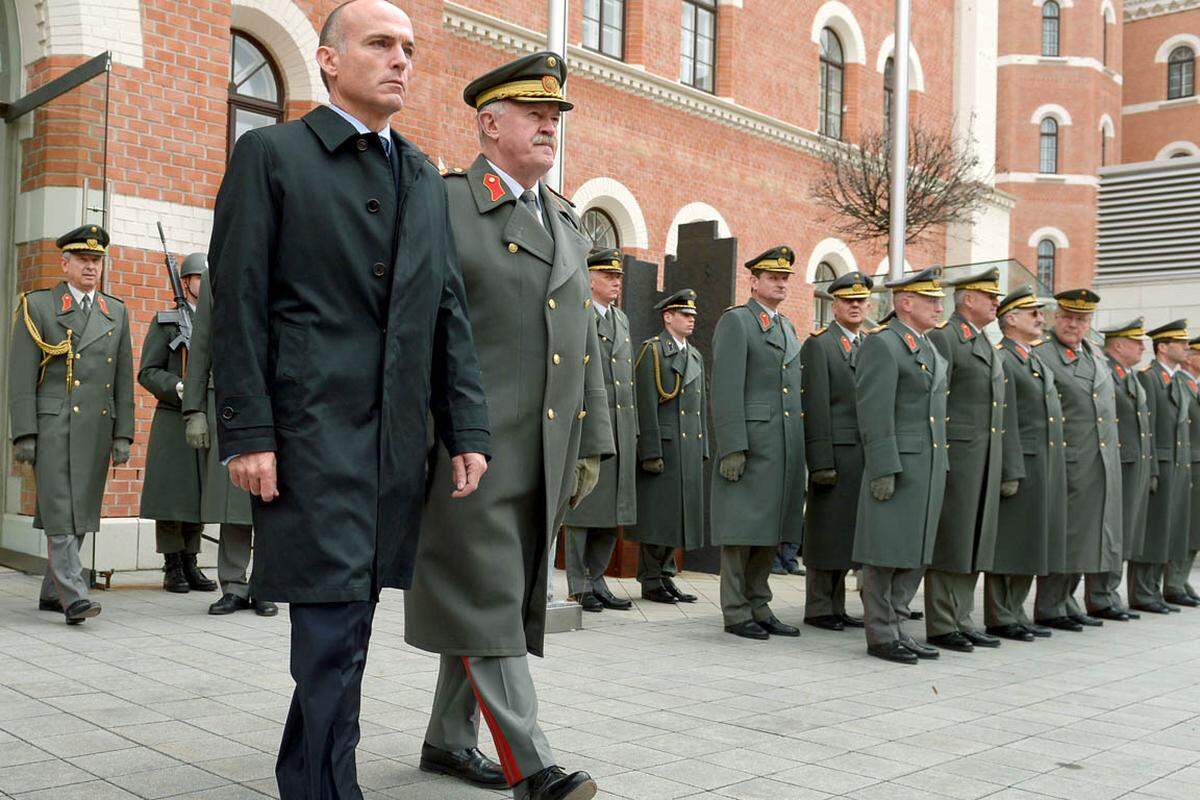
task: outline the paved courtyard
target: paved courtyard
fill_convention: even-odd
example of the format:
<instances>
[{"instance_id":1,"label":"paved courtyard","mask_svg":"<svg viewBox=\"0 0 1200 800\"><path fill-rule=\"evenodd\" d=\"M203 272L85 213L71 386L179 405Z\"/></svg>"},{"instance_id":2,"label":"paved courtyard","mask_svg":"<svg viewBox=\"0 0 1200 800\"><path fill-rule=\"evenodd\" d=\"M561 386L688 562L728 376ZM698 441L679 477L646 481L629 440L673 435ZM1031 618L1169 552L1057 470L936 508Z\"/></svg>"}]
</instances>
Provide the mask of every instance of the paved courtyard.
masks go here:
<instances>
[{"instance_id":1,"label":"paved courtyard","mask_svg":"<svg viewBox=\"0 0 1200 800\"><path fill-rule=\"evenodd\" d=\"M687 573L682 583L703 597L695 606L660 606L639 602L634 612L585 615L586 630L550 637L546 660L532 659L544 725L564 767L588 770L599 780L602 798L784 800L918 800L954 798L1102 800L1200 797L1200 610L1126 623L965 655L951 653L913 668L867 658L861 632L834 633L805 628L801 640L742 641L721 632L715 577ZM260 619L247 612L219 619L203 613L215 595L169 595L152 587L157 575L118 576L118 588L97 594L105 613L81 626L68 628L57 615L36 612L37 579L0 569L0 798L55 800L176 797L221 799L275 797L272 762L290 697L286 609L276 619ZM436 671L436 659L403 645L402 595L389 591L378 610L364 690L359 775L367 799L436 800L503 797L419 772L416 766ZM797 624L802 616L803 579L774 578L779 617ZM632 581L612 584L619 595L635 592Z\"/></svg>"}]
</instances>

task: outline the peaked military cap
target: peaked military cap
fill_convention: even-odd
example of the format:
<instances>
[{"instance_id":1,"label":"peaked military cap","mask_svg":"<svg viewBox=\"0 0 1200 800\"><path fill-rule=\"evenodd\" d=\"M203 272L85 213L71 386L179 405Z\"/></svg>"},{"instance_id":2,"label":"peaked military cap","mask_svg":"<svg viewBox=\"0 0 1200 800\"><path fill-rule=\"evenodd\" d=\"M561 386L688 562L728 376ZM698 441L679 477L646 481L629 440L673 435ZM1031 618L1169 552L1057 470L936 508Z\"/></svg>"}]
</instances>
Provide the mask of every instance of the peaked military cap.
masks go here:
<instances>
[{"instance_id":1,"label":"peaked military cap","mask_svg":"<svg viewBox=\"0 0 1200 800\"><path fill-rule=\"evenodd\" d=\"M752 270L793 273L793 265L796 253L788 246L779 246L768 250L745 263L745 268Z\"/></svg>"},{"instance_id":2,"label":"peaked military cap","mask_svg":"<svg viewBox=\"0 0 1200 800\"><path fill-rule=\"evenodd\" d=\"M1199 337L1194 338L1189 341L1189 347L1193 350L1200 351L1200 335Z\"/></svg>"},{"instance_id":3,"label":"peaked military cap","mask_svg":"<svg viewBox=\"0 0 1200 800\"><path fill-rule=\"evenodd\" d=\"M1011 292L1001 300L997 313L998 317L1012 311L1027 308L1033 309L1045 307L1046 302L1037 296L1032 286L1021 286Z\"/></svg>"},{"instance_id":4,"label":"peaked military cap","mask_svg":"<svg viewBox=\"0 0 1200 800\"><path fill-rule=\"evenodd\" d=\"M1179 319L1165 324L1146 333L1153 342L1180 341L1188 341L1187 319Z\"/></svg>"},{"instance_id":5,"label":"peaked military cap","mask_svg":"<svg viewBox=\"0 0 1200 800\"><path fill-rule=\"evenodd\" d=\"M1123 338L1138 339L1146 337L1146 332L1144 329L1144 317L1140 317L1098 331L1105 336L1106 341L1112 339Z\"/></svg>"},{"instance_id":6,"label":"peaked military cap","mask_svg":"<svg viewBox=\"0 0 1200 800\"><path fill-rule=\"evenodd\" d=\"M1059 308L1072 312L1083 313L1089 313L1094 312L1100 301L1100 296L1091 290L1084 288L1065 290L1054 295Z\"/></svg>"},{"instance_id":7,"label":"peaked military cap","mask_svg":"<svg viewBox=\"0 0 1200 800\"><path fill-rule=\"evenodd\" d=\"M999 285L1000 277L1000 270L996 267L992 267L975 274L960 278L947 284L958 290L974 290L1001 297L1002 293Z\"/></svg>"},{"instance_id":8,"label":"peaked military cap","mask_svg":"<svg viewBox=\"0 0 1200 800\"><path fill-rule=\"evenodd\" d=\"M180 267L180 278L184 277L202 274L208 267L207 254L203 252L197 252L188 255L183 261Z\"/></svg>"},{"instance_id":9,"label":"peaked military cap","mask_svg":"<svg viewBox=\"0 0 1200 800\"><path fill-rule=\"evenodd\" d=\"M499 67L471 81L463 91L465 103L478 110L492 101L507 100L530 103L545 102L557 102L561 111L571 110L574 106L564 98L563 91L567 77L567 68L562 58L555 53L543 51L522 57Z\"/></svg>"},{"instance_id":10,"label":"peaked military cap","mask_svg":"<svg viewBox=\"0 0 1200 800\"><path fill-rule=\"evenodd\" d=\"M696 304L697 293L691 289L683 289L665 297L655 304L655 309L661 312L672 311L694 315L697 313Z\"/></svg>"},{"instance_id":11,"label":"peaked military cap","mask_svg":"<svg viewBox=\"0 0 1200 800\"><path fill-rule=\"evenodd\" d=\"M110 241L109 235L102 226L92 224L88 224L79 227L63 235L56 240L56 246L64 252L87 252L99 254L104 254Z\"/></svg>"},{"instance_id":12,"label":"peaked military cap","mask_svg":"<svg viewBox=\"0 0 1200 800\"><path fill-rule=\"evenodd\" d=\"M859 272L853 271L838 277L827 286L825 291L829 296L845 299L868 299L875 281Z\"/></svg>"},{"instance_id":13,"label":"peaked military cap","mask_svg":"<svg viewBox=\"0 0 1200 800\"><path fill-rule=\"evenodd\" d=\"M593 251L588 257L587 261L589 271L597 271L614 273L623 275L623 255L619 249L612 248Z\"/></svg>"},{"instance_id":14,"label":"peaked military cap","mask_svg":"<svg viewBox=\"0 0 1200 800\"><path fill-rule=\"evenodd\" d=\"M924 296L941 298L945 296L940 279L942 271L941 266L933 266L907 277L903 277L894 281L885 281L884 286L894 293L907 292L916 293Z\"/></svg>"}]
</instances>

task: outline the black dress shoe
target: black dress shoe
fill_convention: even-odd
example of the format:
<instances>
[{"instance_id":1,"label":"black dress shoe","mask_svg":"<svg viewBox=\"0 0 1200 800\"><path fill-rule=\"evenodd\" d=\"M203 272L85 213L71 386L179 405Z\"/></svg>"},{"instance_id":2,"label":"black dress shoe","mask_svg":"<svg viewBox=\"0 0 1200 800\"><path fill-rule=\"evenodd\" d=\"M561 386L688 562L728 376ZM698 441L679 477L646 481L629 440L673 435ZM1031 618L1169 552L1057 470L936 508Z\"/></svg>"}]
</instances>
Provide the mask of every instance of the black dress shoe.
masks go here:
<instances>
[{"instance_id":1,"label":"black dress shoe","mask_svg":"<svg viewBox=\"0 0 1200 800\"><path fill-rule=\"evenodd\" d=\"M1195 600L1200 601L1200 595L1190 584L1185 586L1185 590L1188 596Z\"/></svg>"},{"instance_id":2,"label":"black dress shoe","mask_svg":"<svg viewBox=\"0 0 1200 800\"><path fill-rule=\"evenodd\" d=\"M937 648L922 644L918 642L910 636L906 635L900 640L900 644L914 654L920 659L936 659L940 657L940 653Z\"/></svg>"},{"instance_id":3,"label":"black dress shoe","mask_svg":"<svg viewBox=\"0 0 1200 800\"><path fill-rule=\"evenodd\" d=\"M243 610L247 610L251 608L251 603L248 599L232 593L226 593L208 607L208 615L228 615Z\"/></svg>"},{"instance_id":4,"label":"black dress shoe","mask_svg":"<svg viewBox=\"0 0 1200 800\"><path fill-rule=\"evenodd\" d=\"M769 619L758 621L759 626L765 630L771 635L790 637L800 637L800 630L796 627L783 623L773 615Z\"/></svg>"},{"instance_id":5,"label":"black dress shoe","mask_svg":"<svg viewBox=\"0 0 1200 800\"><path fill-rule=\"evenodd\" d=\"M1198 602L1186 594L1180 595L1174 594L1169 596L1164 596L1165 602L1176 605L1186 607L1196 607L1200 606L1200 602Z\"/></svg>"},{"instance_id":6,"label":"black dress shoe","mask_svg":"<svg viewBox=\"0 0 1200 800\"><path fill-rule=\"evenodd\" d=\"M868 645L867 650L869 655L892 662L910 665L918 664L918 656L898 641L893 641L886 644L878 645Z\"/></svg>"},{"instance_id":7,"label":"black dress shoe","mask_svg":"<svg viewBox=\"0 0 1200 800\"><path fill-rule=\"evenodd\" d=\"M1127 613L1119 609L1111 606L1096 612L1093 612L1092 616L1105 620L1120 621L1129 621L1130 617Z\"/></svg>"},{"instance_id":8,"label":"black dress shoe","mask_svg":"<svg viewBox=\"0 0 1200 800\"><path fill-rule=\"evenodd\" d=\"M1015 624L1010 625L996 626L988 626L986 629L987 633L997 637L1016 641L1031 642L1035 639L1034 634L1023 626Z\"/></svg>"},{"instance_id":9,"label":"black dress shoe","mask_svg":"<svg viewBox=\"0 0 1200 800\"><path fill-rule=\"evenodd\" d=\"M770 572L773 575L780 575L780 576L789 574L787 569L780 565L772 565Z\"/></svg>"},{"instance_id":10,"label":"black dress shoe","mask_svg":"<svg viewBox=\"0 0 1200 800\"><path fill-rule=\"evenodd\" d=\"M584 592L577 597L577 601L584 611L598 613L604 611L604 605L593 592Z\"/></svg>"},{"instance_id":11,"label":"black dress shoe","mask_svg":"<svg viewBox=\"0 0 1200 800\"><path fill-rule=\"evenodd\" d=\"M795 565L797 566L788 567L787 570L788 574L799 576L806 576L806 570L803 566Z\"/></svg>"},{"instance_id":12,"label":"black dress shoe","mask_svg":"<svg viewBox=\"0 0 1200 800\"><path fill-rule=\"evenodd\" d=\"M948 633L927 637L927 643L942 649L946 649L960 652L969 653L974 651L974 644L962 633L958 631L953 631Z\"/></svg>"},{"instance_id":13,"label":"black dress shoe","mask_svg":"<svg viewBox=\"0 0 1200 800\"><path fill-rule=\"evenodd\" d=\"M86 599L81 599L72 603L64 612L65 618L68 625L76 625L81 623L87 619L95 617L101 613L101 605Z\"/></svg>"},{"instance_id":14,"label":"black dress shoe","mask_svg":"<svg viewBox=\"0 0 1200 800\"><path fill-rule=\"evenodd\" d=\"M41 611L48 611L52 612L63 613L64 611L60 599L52 598L50 599L39 599L38 610Z\"/></svg>"},{"instance_id":15,"label":"black dress shoe","mask_svg":"<svg viewBox=\"0 0 1200 800\"><path fill-rule=\"evenodd\" d=\"M685 603L693 603L698 600L698 596L681 591L670 577L664 576L662 580L664 588L680 602Z\"/></svg>"},{"instance_id":16,"label":"black dress shoe","mask_svg":"<svg viewBox=\"0 0 1200 800\"><path fill-rule=\"evenodd\" d=\"M1103 621L1093 616L1086 614L1068 614L1070 619L1080 625L1090 627L1100 627L1103 625Z\"/></svg>"},{"instance_id":17,"label":"black dress shoe","mask_svg":"<svg viewBox=\"0 0 1200 800\"><path fill-rule=\"evenodd\" d=\"M764 640L769 639L770 635L767 629L757 622L751 619L741 623L725 626L725 631L740 637L745 638L759 640Z\"/></svg>"},{"instance_id":18,"label":"black dress shoe","mask_svg":"<svg viewBox=\"0 0 1200 800\"><path fill-rule=\"evenodd\" d=\"M658 603L671 604L675 604L678 602L673 594L671 594L665 587L659 586L647 589L643 587L641 593L643 599Z\"/></svg>"},{"instance_id":19,"label":"black dress shoe","mask_svg":"<svg viewBox=\"0 0 1200 800\"><path fill-rule=\"evenodd\" d=\"M263 600L251 599L255 614L262 617L272 617L278 615L278 608L276 604L272 602Z\"/></svg>"},{"instance_id":20,"label":"black dress shoe","mask_svg":"<svg viewBox=\"0 0 1200 800\"><path fill-rule=\"evenodd\" d=\"M1083 629L1083 625L1065 616L1056 618L1040 620L1036 620L1036 624L1054 629L1076 632L1081 632Z\"/></svg>"},{"instance_id":21,"label":"black dress shoe","mask_svg":"<svg viewBox=\"0 0 1200 800\"><path fill-rule=\"evenodd\" d=\"M1137 620L1141 618L1140 614L1129 609L1124 609L1124 613L1132 620Z\"/></svg>"},{"instance_id":22,"label":"black dress shoe","mask_svg":"<svg viewBox=\"0 0 1200 800\"><path fill-rule=\"evenodd\" d=\"M1137 604L1130 607L1144 613L1161 614L1167 614L1171 613L1169 609L1165 604L1156 602L1149 604Z\"/></svg>"},{"instance_id":23,"label":"black dress shoe","mask_svg":"<svg viewBox=\"0 0 1200 800\"><path fill-rule=\"evenodd\" d=\"M1049 638L1053 635L1051 630L1043 625L1030 623L1032 624L1022 624L1021 627L1037 638Z\"/></svg>"},{"instance_id":24,"label":"black dress shoe","mask_svg":"<svg viewBox=\"0 0 1200 800\"><path fill-rule=\"evenodd\" d=\"M922 620L924 616L922 611L911 611L906 618L912 621L918 621Z\"/></svg>"},{"instance_id":25,"label":"black dress shoe","mask_svg":"<svg viewBox=\"0 0 1200 800\"><path fill-rule=\"evenodd\" d=\"M1168 603L1164 602L1163 605L1167 608L1168 612L1173 613L1181 613L1181 607Z\"/></svg>"},{"instance_id":26,"label":"black dress shoe","mask_svg":"<svg viewBox=\"0 0 1200 800\"><path fill-rule=\"evenodd\" d=\"M606 609L625 611L632 609L632 602L628 599L615 597L605 586L594 590L593 594Z\"/></svg>"},{"instance_id":27,"label":"black dress shoe","mask_svg":"<svg viewBox=\"0 0 1200 800\"><path fill-rule=\"evenodd\" d=\"M845 627L843 621L840 617L831 615L819 616L804 619L804 623L811 626L832 631L843 631Z\"/></svg>"},{"instance_id":28,"label":"black dress shoe","mask_svg":"<svg viewBox=\"0 0 1200 800\"><path fill-rule=\"evenodd\" d=\"M596 795L597 785L588 773L580 771L568 774L558 767L554 766L537 773L527 779L528 800L590 800Z\"/></svg>"},{"instance_id":29,"label":"black dress shoe","mask_svg":"<svg viewBox=\"0 0 1200 800\"><path fill-rule=\"evenodd\" d=\"M997 637L973 629L969 629L961 632L972 644L978 647L995 648L1000 646L1001 642Z\"/></svg>"},{"instance_id":30,"label":"black dress shoe","mask_svg":"<svg viewBox=\"0 0 1200 800\"><path fill-rule=\"evenodd\" d=\"M846 614L841 614L839 617L844 626L848 628L864 628L865 626L863 619Z\"/></svg>"},{"instance_id":31,"label":"black dress shoe","mask_svg":"<svg viewBox=\"0 0 1200 800\"><path fill-rule=\"evenodd\" d=\"M476 748L449 751L434 747L427 742L422 745L419 768L423 771L451 776L470 784L484 788L505 787L507 783L501 767Z\"/></svg>"}]
</instances>

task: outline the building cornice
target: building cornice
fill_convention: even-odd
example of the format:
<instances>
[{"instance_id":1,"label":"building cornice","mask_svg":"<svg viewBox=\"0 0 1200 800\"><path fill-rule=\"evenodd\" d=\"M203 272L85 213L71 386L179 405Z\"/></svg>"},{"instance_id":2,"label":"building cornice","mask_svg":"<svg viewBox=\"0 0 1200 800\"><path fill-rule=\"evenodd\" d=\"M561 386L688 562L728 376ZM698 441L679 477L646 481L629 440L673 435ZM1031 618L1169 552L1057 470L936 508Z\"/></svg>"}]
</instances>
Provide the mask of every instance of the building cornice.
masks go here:
<instances>
[{"instance_id":1,"label":"building cornice","mask_svg":"<svg viewBox=\"0 0 1200 800\"><path fill-rule=\"evenodd\" d=\"M1125 0L1123 15L1125 21L1132 21L1175 13L1200 8L1200 0Z\"/></svg>"},{"instance_id":2,"label":"building cornice","mask_svg":"<svg viewBox=\"0 0 1200 800\"><path fill-rule=\"evenodd\" d=\"M996 174L995 181L997 185L1006 184L1035 184L1085 186L1099 187L1099 180L1096 175L1059 173L1006 172Z\"/></svg>"},{"instance_id":3,"label":"building cornice","mask_svg":"<svg viewBox=\"0 0 1200 800\"><path fill-rule=\"evenodd\" d=\"M1032 54L1008 54L998 57L997 62L998 67L1004 67L1016 65L1050 67L1059 66L1073 68L1091 69L1112 80L1119 85L1123 85L1123 75L1105 65L1098 59L1091 57L1070 56L1062 57L1048 57Z\"/></svg>"}]
</instances>

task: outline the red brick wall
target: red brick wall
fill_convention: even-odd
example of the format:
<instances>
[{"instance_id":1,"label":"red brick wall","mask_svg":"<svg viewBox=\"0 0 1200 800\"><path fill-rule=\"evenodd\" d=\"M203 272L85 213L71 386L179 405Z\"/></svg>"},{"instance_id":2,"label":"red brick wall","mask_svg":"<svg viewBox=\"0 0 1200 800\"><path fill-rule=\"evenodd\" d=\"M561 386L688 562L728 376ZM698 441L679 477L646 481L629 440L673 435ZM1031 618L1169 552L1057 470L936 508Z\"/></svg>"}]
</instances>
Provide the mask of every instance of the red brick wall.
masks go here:
<instances>
[{"instance_id":1,"label":"red brick wall","mask_svg":"<svg viewBox=\"0 0 1200 800\"><path fill-rule=\"evenodd\" d=\"M1155 55L1164 42L1179 32L1200 36L1200 7L1192 10L1133 21L1125 24L1126 66L1123 101L1126 106L1165 101L1167 97L1168 64L1155 62ZM1177 141L1189 141L1200 146L1200 105L1192 100L1164 109L1127 115L1124 120L1126 135L1123 141L1123 161L1131 163L1153 160L1163 147Z\"/></svg>"}]
</instances>

